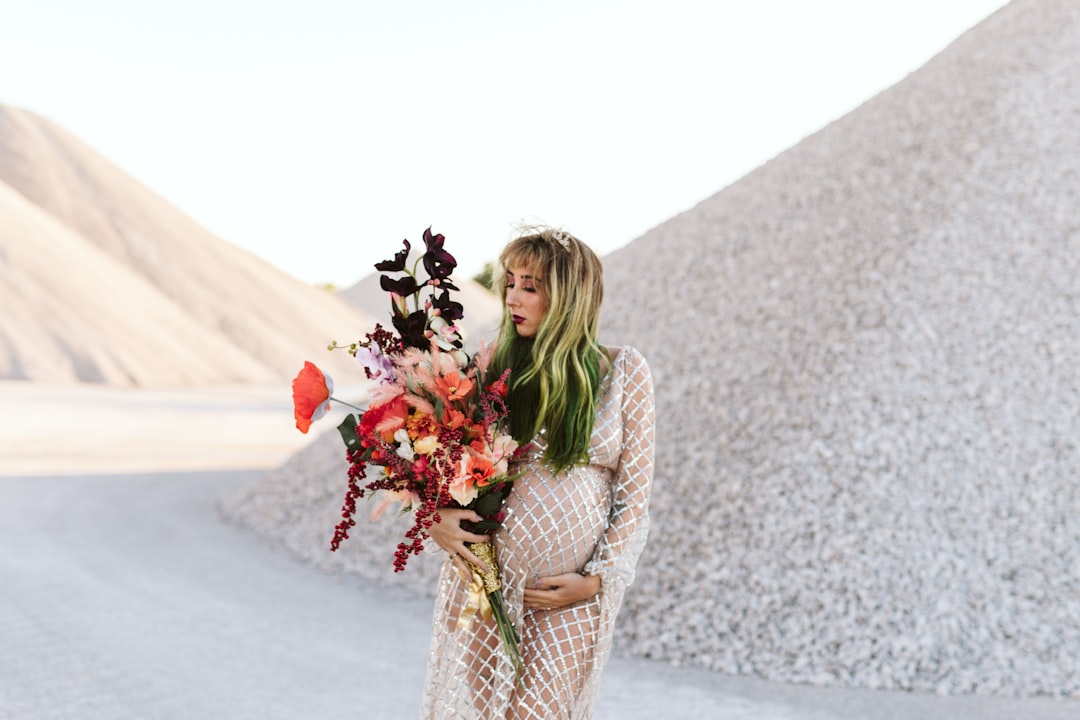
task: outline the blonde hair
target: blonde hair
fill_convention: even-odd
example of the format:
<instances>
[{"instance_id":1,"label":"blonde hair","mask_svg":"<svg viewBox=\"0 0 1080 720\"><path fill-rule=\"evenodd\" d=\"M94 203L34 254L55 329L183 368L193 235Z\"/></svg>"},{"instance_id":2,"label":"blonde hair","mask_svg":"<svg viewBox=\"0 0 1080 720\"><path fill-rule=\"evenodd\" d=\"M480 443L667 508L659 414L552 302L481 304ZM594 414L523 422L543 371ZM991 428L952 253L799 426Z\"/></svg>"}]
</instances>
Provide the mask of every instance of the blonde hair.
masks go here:
<instances>
[{"instance_id":1,"label":"blonde hair","mask_svg":"<svg viewBox=\"0 0 1080 720\"><path fill-rule=\"evenodd\" d=\"M494 288L504 302L504 316L489 373L496 376L509 367L509 402L512 435L520 442L530 441L543 428L548 442L543 459L557 472L587 461L601 379L600 347L597 340L600 310L603 295L602 264L594 252L585 244L565 231L544 228L529 230L510 242L501 253ZM540 278L538 288L548 308L533 338L520 337L506 307L507 271L511 268L527 268Z\"/></svg>"}]
</instances>

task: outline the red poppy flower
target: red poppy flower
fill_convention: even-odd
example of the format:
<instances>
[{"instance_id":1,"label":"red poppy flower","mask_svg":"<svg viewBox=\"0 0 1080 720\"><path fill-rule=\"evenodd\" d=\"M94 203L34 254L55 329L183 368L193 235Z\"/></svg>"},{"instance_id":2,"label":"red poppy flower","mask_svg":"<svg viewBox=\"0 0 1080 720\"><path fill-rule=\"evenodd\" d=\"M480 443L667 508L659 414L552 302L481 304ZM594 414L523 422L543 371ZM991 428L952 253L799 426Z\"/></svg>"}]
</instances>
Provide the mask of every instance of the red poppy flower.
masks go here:
<instances>
[{"instance_id":1,"label":"red poppy flower","mask_svg":"<svg viewBox=\"0 0 1080 720\"><path fill-rule=\"evenodd\" d=\"M292 382L292 388L296 426L302 433L307 433L312 422L316 421L325 415L330 406L330 401L333 390L333 382L331 377L320 370L312 362L306 361L304 366Z\"/></svg>"}]
</instances>

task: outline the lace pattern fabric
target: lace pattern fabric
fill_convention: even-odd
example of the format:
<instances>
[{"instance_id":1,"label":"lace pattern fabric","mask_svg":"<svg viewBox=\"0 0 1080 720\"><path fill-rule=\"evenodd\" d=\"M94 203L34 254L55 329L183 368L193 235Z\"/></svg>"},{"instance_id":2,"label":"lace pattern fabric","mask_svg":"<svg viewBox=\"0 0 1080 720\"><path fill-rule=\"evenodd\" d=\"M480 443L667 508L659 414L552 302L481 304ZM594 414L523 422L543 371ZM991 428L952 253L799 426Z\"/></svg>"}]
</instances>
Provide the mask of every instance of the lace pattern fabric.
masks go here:
<instances>
[{"instance_id":1,"label":"lace pattern fabric","mask_svg":"<svg viewBox=\"0 0 1080 720\"><path fill-rule=\"evenodd\" d=\"M465 585L447 558L439 580L422 716L431 720L553 720L587 720L591 717L600 675L610 653L613 625L648 534L648 501L652 478L654 408L651 375L642 354L627 346L618 353L602 386L590 448L590 463L555 476L540 460L544 441L514 469L523 472L506 503L507 519L494 536L510 615L521 635L521 651L526 670L520 688L515 682L514 671L501 646L494 622L473 621L468 627L457 628L458 615L464 604ZM579 571L601 577L601 593L574 606L550 611L523 609L522 590L538 578Z\"/></svg>"}]
</instances>

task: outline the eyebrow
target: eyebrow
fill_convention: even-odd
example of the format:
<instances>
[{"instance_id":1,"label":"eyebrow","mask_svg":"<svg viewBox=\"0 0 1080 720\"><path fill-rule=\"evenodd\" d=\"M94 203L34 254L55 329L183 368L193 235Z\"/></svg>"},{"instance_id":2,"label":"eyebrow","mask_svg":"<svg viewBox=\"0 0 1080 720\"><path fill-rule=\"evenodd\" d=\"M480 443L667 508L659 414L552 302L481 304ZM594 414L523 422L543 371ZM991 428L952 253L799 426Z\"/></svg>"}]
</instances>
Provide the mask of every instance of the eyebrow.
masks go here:
<instances>
[{"instance_id":1,"label":"eyebrow","mask_svg":"<svg viewBox=\"0 0 1080 720\"><path fill-rule=\"evenodd\" d=\"M520 276L520 279L531 279L536 281L540 281L540 277L527 274L523 274L525 275ZM513 277L517 277L511 272L507 270L507 275Z\"/></svg>"}]
</instances>

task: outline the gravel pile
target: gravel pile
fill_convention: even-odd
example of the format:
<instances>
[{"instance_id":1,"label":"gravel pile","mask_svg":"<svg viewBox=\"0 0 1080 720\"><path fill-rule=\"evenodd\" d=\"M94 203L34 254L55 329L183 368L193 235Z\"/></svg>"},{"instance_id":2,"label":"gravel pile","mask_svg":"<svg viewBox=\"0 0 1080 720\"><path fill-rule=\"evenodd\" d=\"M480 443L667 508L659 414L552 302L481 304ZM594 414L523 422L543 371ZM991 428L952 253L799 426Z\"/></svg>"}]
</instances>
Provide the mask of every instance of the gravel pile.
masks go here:
<instances>
[{"instance_id":1,"label":"gravel pile","mask_svg":"<svg viewBox=\"0 0 1080 720\"><path fill-rule=\"evenodd\" d=\"M616 630L620 652L779 681L939 692L1080 697L1080 267L1080 7L1073 0L1015 0L913 75L706 201L665 223L606 260L605 341L637 345L652 364L657 389L659 445L652 536ZM391 579L391 556L400 528L382 520L334 556L325 551L344 487L340 440L328 434L259 484L223 501L227 513L315 562L431 591L436 556Z\"/></svg>"},{"instance_id":2,"label":"gravel pile","mask_svg":"<svg viewBox=\"0 0 1080 720\"><path fill-rule=\"evenodd\" d=\"M393 553L410 524L407 518L389 510L376 522L367 522L367 515L378 506L376 502L365 500L358 502L357 525L349 538L333 554L329 549L335 526L339 521L346 485L347 464L342 441L333 423L323 422L312 427L312 433L322 425L323 432L284 464L250 486L240 488L222 496L219 503L226 516L254 530L272 543L286 548L294 555L322 569L355 573L383 585L403 585L432 596L443 556L434 544L421 556L411 558L404 573L393 573Z\"/></svg>"}]
</instances>

